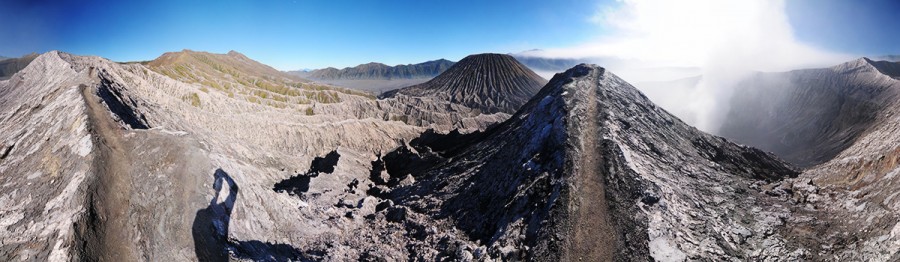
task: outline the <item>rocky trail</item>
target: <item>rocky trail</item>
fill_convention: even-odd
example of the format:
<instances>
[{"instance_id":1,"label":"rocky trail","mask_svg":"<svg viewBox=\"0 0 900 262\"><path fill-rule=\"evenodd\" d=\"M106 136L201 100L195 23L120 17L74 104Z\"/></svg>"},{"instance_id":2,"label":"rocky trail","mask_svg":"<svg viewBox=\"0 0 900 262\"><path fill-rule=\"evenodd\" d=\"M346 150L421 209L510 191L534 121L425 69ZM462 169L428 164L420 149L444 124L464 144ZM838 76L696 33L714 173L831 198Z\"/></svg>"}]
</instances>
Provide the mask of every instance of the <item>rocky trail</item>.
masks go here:
<instances>
[{"instance_id":1,"label":"rocky trail","mask_svg":"<svg viewBox=\"0 0 900 262\"><path fill-rule=\"evenodd\" d=\"M595 145L599 144L595 135L600 133L599 124L602 120L598 111L597 93L602 92L594 85L589 85L578 88L575 93L568 95L585 100L583 112L575 112L575 114L584 116L580 132L586 135L576 135L579 139L579 158L573 176L573 195L576 199L571 208L574 219L572 237L568 239L570 247L562 260L599 261L609 261L614 259L616 251L619 247L616 232L610 218L609 207L607 203L605 185L606 170L602 170L604 161L603 156ZM602 76L603 72L599 70L593 70L589 78L596 79Z\"/></svg>"},{"instance_id":2,"label":"rocky trail","mask_svg":"<svg viewBox=\"0 0 900 262\"><path fill-rule=\"evenodd\" d=\"M123 140L123 130L110 117L110 111L101 103L97 88L80 84L79 88L86 103L91 132L98 152L95 163L96 184L88 185L90 193L88 206L90 206L87 224L89 228L84 232L85 254L87 260L95 260L108 261L121 260L134 261L138 260L136 249L132 244L134 238L127 229L129 221L128 214L131 207L130 199L132 194L131 177L130 169L132 161L128 158Z\"/></svg>"}]
</instances>

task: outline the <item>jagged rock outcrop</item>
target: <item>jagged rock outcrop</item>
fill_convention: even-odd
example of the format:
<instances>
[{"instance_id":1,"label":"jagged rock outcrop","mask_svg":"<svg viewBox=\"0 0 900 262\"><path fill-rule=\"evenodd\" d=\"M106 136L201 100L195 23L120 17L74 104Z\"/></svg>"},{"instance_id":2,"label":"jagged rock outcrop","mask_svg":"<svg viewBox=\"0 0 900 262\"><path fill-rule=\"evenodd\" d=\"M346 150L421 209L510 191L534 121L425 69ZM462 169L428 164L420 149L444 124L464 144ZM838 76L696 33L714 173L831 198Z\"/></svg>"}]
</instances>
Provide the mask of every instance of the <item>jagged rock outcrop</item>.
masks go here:
<instances>
[{"instance_id":1,"label":"jagged rock outcrop","mask_svg":"<svg viewBox=\"0 0 900 262\"><path fill-rule=\"evenodd\" d=\"M513 113L537 92L546 81L509 55L495 54L481 54L477 55L471 55L461 60L445 72L431 80L422 84L403 88L384 93L380 97L388 98L403 95L421 97L430 97L462 105L488 113Z\"/></svg>"},{"instance_id":2,"label":"jagged rock outcrop","mask_svg":"<svg viewBox=\"0 0 900 262\"><path fill-rule=\"evenodd\" d=\"M718 134L735 141L773 152L788 161L802 167L808 167L828 161L852 145L878 121L878 114L900 96L900 64L886 61L873 61L865 57L830 68L797 70L783 73L758 73L741 83L731 101L731 108Z\"/></svg>"},{"instance_id":3,"label":"jagged rock outcrop","mask_svg":"<svg viewBox=\"0 0 900 262\"><path fill-rule=\"evenodd\" d=\"M841 149L823 163L809 167L800 177L786 181L770 189L769 193L790 200L793 215L786 220L785 231L792 236L792 244L808 250L812 260L873 261L900 261L900 176L900 129L900 71L897 63L862 58L829 69L839 75L829 78L820 88L807 91L807 96L820 97L838 96L843 103L833 104L807 104L805 109L809 112L840 112L837 117L827 114L809 114L802 120L784 125L784 130L796 130L801 123L832 123L827 130L837 134L850 134L840 138L821 142L839 145ZM834 110L834 106L840 106L841 110Z\"/></svg>"},{"instance_id":4,"label":"jagged rock outcrop","mask_svg":"<svg viewBox=\"0 0 900 262\"><path fill-rule=\"evenodd\" d=\"M91 153L96 147L92 138L85 106L78 88L79 80L82 76L56 55L40 56L18 74L7 80L0 81L0 140L3 144L0 155L0 178L2 185L0 236L0 257L7 261L15 258L47 260L73 260L76 248L77 222L85 213L85 182L91 179L93 172L92 166L95 156Z\"/></svg>"}]
</instances>

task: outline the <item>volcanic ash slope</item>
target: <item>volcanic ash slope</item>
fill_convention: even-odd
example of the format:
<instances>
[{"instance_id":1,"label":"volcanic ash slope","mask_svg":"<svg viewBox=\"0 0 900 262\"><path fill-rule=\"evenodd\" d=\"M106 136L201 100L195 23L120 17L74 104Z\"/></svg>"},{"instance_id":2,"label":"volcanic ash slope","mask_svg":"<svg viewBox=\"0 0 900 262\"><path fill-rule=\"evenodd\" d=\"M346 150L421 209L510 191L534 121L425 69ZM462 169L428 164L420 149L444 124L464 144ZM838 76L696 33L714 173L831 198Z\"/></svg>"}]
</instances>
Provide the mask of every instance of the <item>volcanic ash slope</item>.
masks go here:
<instances>
[{"instance_id":1,"label":"volcanic ash slope","mask_svg":"<svg viewBox=\"0 0 900 262\"><path fill-rule=\"evenodd\" d=\"M371 184L373 162L380 152L388 152L422 133L426 127L447 131L455 126L474 131L507 118L508 114L484 114L446 101L439 104L428 102L428 97L411 97L377 100L359 92L315 84L283 74L235 52L222 55L188 51L169 53L152 62L119 64L97 57L83 57L52 51L41 55L25 68L0 84L0 173L3 209L0 213L0 258L114 260L183 260L231 258L246 259L325 259L344 260L376 255L394 259L407 258L407 247L393 244L408 239L398 234L400 225L373 219L378 196L391 192L389 187ZM366 232L385 241L372 241L347 232ZM411 182L391 179L391 187Z\"/></svg>"},{"instance_id":2,"label":"volcanic ash slope","mask_svg":"<svg viewBox=\"0 0 900 262\"><path fill-rule=\"evenodd\" d=\"M344 187L353 180L348 173L366 177L373 152L386 151L399 145L398 141L417 136L423 129L397 121L321 113L310 115L302 113L310 104L277 107L274 100L252 100L254 88L235 83L223 91L201 84L178 81L140 64L121 64L95 57L81 57L53 51L43 54L9 80L0 81L0 176L2 188L0 219L0 258L7 260L22 258L61 260L85 259L90 260L195 260L202 257L228 252L226 243L234 244L244 240L265 243L299 243L295 239L328 239L317 234L336 231L334 224L323 224L329 215L340 211L323 208L297 209L303 205L333 206L340 191L323 196L321 201L299 199L273 190L273 185L306 169L314 158L338 150L343 164L334 174L313 182L315 193ZM374 99L326 88L303 90L318 98L320 93L340 99L327 107ZM233 213L224 217L221 208L226 195L238 196L227 204ZM183 77L189 78L197 67L182 65ZM231 181L235 187L221 186L223 180ZM245 77L256 77L246 71L236 73ZM347 193L362 199L364 193ZM211 238L217 241L194 241Z\"/></svg>"},{"instance_id":3,"label":"volcanic ash slope","mask_svg":"<svg viewBox=\"0 0 900 262\"><path fill-rule=\"evenodd\" d=\"M509 120L484 133L440 136L425 135L384 158L391 177L401 177L410 172L417 182L392 191L388 197L414 214L424 214L440 220L448 220L468 238L456 246L463 258L471 251L477 258L554 260L621 261L704 259L720 260L741 259L798 259L803 251L785 249L783 236L773 232L779 225L779 217L788 215L788 208L772 202L779 200L761 193L759 185L797 175L789 166L767 153L700 132L656 106L632 86L604 69L593 65L580 65L556 76ZM400 161L416 168L391 168L391 163Z\"/></svg>"},{"instance_id":4,"label":"volcanic ash slope","mask_svg":"<svg viewBox=\"0 0 900 262\"><path fill-rule=\"evenodd\" d=\"M830 69L839 74L835 77L837 86L823 85L821 89L806 91L817 97L833 97L838 94L841 109L835 109L835 104L811 105L809 109L828 113L811 117L807 122L828 124L827 134L833 137L830 145L839 145L841 150L826 162L810 167L799 177L773 186L768 193L786 198L793 203L794 215L787 220L786 231L793 236L794 244L809 249L813 260L870 261L900 261L900 180L900 83L900 63L870 60L863 58ZM803 126L785 125L790 130L802 130ZM811 70L803 73L822 72L827 70Z\"/></svg>"},{"instance_id":5,"label":"volcanic ash slope","mask_svg":"<svg viewBox=\"0 0 900 262\"><path fill-rule=\"evenodd\" d=\"M800 167L811 167L830 160L852 145L871 128L884 120L882 113L900 97L900 63L871 60L867 58L862 58L828 68L808 69L774 73L757 73L741 83L731 101L731 109L718 134L735 141L773 152L788 161Z\"/></svg>"}]
</instances>

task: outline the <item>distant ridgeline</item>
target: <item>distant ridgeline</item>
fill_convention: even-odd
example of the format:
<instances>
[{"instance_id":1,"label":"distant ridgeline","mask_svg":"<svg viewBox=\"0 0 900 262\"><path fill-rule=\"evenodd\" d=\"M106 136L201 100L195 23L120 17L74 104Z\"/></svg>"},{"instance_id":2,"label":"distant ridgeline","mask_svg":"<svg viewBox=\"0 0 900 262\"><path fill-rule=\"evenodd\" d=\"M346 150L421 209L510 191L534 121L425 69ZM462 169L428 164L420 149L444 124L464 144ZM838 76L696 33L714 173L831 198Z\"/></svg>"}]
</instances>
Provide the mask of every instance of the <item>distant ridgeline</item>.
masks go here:
<instances>
[{"instance_id":1,"label":"distant ridgeline","mask_svg":"<svg viewBox=\"0 0 900 262\"><path fill-rule=\"evenodd\" d=\"M0 80L9 78L10 77L30 64L33 60L40 55L36 53L32 53L19 58L12 58L4 57L0 56Z\"/></svg>"},{"instance_id":2,"label":"distant ridgeline","mask_svg":"<svg viewBox=\"0 0 900 262\"><path fill-rule=\"evenodd\" d=\"M415 64L390 66L380 63L374 62L341 69L332 68L332 67L307 71L291 71L287 73L307 78L318 80L387 80L432 78L445 71L452 66L454 62L442 59Z\"/></svg>"}]
</instances>

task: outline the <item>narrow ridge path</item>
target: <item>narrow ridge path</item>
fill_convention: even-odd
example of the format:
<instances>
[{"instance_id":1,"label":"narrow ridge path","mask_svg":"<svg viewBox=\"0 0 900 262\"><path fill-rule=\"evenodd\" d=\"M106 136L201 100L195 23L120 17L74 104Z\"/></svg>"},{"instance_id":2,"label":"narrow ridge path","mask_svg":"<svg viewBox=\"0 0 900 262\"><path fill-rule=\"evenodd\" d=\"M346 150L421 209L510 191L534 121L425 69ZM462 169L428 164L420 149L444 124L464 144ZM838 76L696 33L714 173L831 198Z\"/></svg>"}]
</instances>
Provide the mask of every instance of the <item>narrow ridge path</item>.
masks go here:
<instances>
[{"instance_id":1,"label":"narrow ridge path","mask_svg":"<svg viewBox=\"0 0 900 262\"><path fill-rule=\"evenodd\" d=\"M609 216L609 207L606 196L604 175L607 171L603 170L603 158L599 149L598 137L600 133L599 121L601 121L598 109L597 98L599 89L598 82L603 71L591 70L591 80L580 83L589 83L588 87L577 87L579 94L572 95L583 95L575 99L585 99L582 103L586 107L583 113L585 118L578 132L581 150L581 157L576 161L572 194L574 208L572 216L574 220L570 234L568 257L564 257L563 261L614 261L617 245L616 230ZM577 258L571 255L577 253Z\"/></svg>"},{"instance_id":2,"label":"narrow ridge path","mask_svg":"<svg viewBox=\"0 0 900 262\"><path fill-rule=\"evenodd\" d=\"M123 135L119 125L111 119L110 113L102 103L96 93L96 88L81 84L80 89L86 103L92 133L96 145L95 172L97 179L92 191L90 205L97 216L95 221L91 221L95 235L88 239L86 254L91 260L106 261L135 261L139 260L134 247L134 238L129 231L128 218L131 194L131 179L129 179L130 162L124 148L122 139Z\"/></svg>"}]
</instances>

